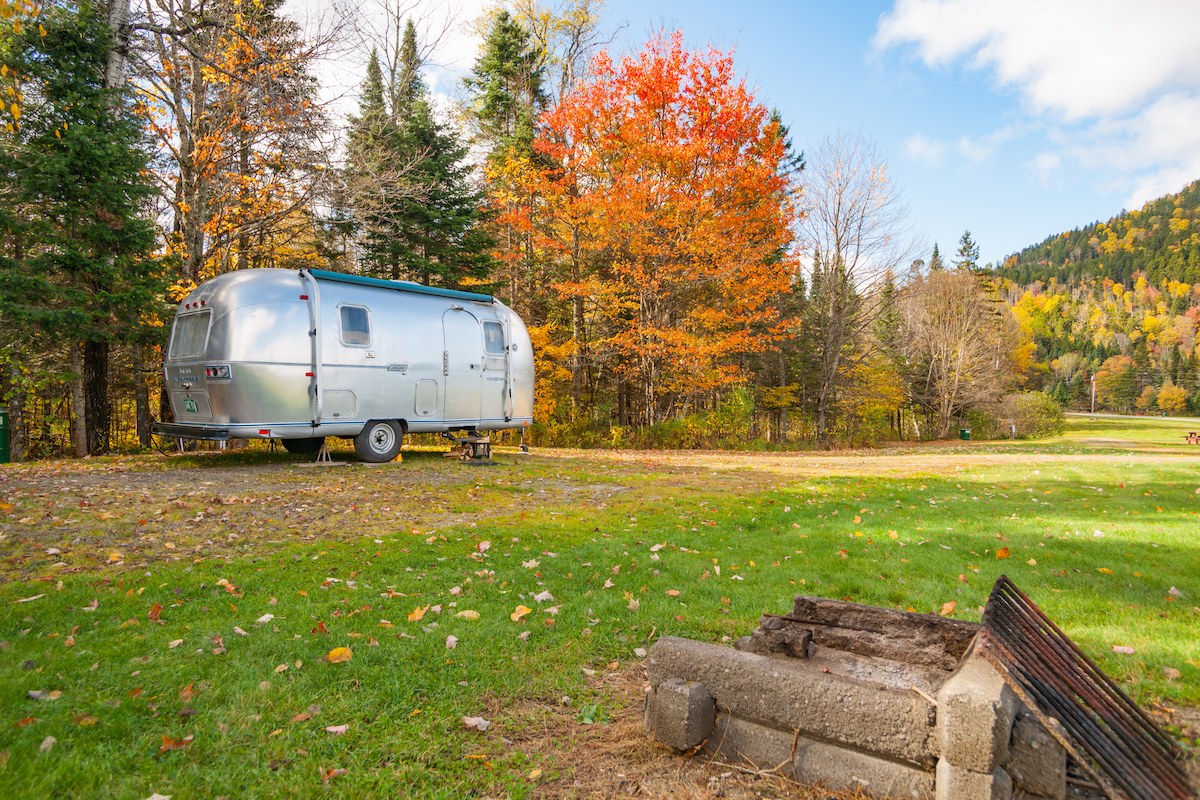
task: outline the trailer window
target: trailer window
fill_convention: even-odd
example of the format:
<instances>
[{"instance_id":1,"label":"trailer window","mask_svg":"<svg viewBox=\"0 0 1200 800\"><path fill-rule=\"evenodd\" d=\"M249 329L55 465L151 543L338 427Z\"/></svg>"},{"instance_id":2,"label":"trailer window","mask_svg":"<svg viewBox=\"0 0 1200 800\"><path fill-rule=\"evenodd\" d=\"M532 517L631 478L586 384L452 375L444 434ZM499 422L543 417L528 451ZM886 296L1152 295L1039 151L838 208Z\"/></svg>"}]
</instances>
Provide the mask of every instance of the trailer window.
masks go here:
<instances>
[{"instance_id":1,"label":"trailer window","mask_svg":"<svg viewBox=\"0 0 1200 800\"><path fill-rule=\"evenodd\" d=\"M358 306L344 305L340 307L341 339L342 343L348 345L368 345L370 341L370 325L368 308Z\"/></svg>"},{"instance_id":2,"label":"trailer window","mask_svg":"<svg viewBox=\"0 0 1200 800\"><path fill-rule=\"evenodd\" d=\"M204 355L211 316L211 312L204 311L199 313L183 315L176 318L169 348L169 357L173 359L183 359L200 357Z\"/></svg>"},{"instance_id":3,"label":"trailer window","mask_svg":"<svg viewBox=\"0 0 1200 800\"><path fill-rule=\"evenodd\" d=\"M504 345L503 330L500 323L491 321L484 321L485 353L502 356L504 353Z\"/></svg>"}]
</instances>

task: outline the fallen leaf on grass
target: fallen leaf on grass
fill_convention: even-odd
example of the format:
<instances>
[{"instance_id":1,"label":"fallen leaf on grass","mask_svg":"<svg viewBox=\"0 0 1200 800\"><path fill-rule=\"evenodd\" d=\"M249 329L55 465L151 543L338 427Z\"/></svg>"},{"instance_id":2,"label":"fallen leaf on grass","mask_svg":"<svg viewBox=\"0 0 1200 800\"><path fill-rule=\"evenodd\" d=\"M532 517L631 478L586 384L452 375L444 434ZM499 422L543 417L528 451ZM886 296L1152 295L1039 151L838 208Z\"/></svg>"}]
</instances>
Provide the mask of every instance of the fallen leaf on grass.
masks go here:
<instances>
[{"instance_id":1,"label":"fallen leaf on grass","mask_svg":"<svg viewBox=\"0 0 1200 800\"><path fill-rule=\"evenodd\" d=\"M84 727L93 726L99 722L99 718L94 715L86 713L82 713L77 715L73 718L73 722L78 725Z\"/></svg>"},{"instance_id":2,"label":"fallen leaf on grass","mask_svg":"<svg viewBox=\"0 0 1200 800\"><path fill-rule=\"evenodd\" d=\"M238 626L234 626L233 629L234 633L243 636L249 636L249 634Z\"/></svg>"},{"instance_id":3,"label":"fallen leaf on grass","mask_svg":"<svg viewBox=\"0 0 1200 800\"><path fill-rule=\"evenodd\" d=\"M348 769L338 768L330 768L322 771L322 783L328 783L333 779L341 776L347 773Z\"/></svg>"},{"instance_id":4,"label":"fallen leaf on grass","mask_svg":"<svg viewBox=\"0 0 1200 800\"><path fill-rule=\"evenodd\" d=\"M445 645L447 649L455 649L457 645L458 641L458 637L451 635L446 637Z\"/></svg>"},{"instance_id":5,"label":"fallen leaf on grass","mask_svg":"<svg viewBox=\"0 0 1200 800\"><path fill-rule=\"evenodd\" d=\"M477 620L481 618L479 612L472 610L464 610L454 615L457 617L472 620Z\"/></svg>"},{"instance_id":6,"label":"fallen leaf on grass","mask_svg":"<svg viewBox=\"0 0 1200 800\"><path fill-rule=\"evenodd\" d=\"M491 545L490 541L485 541L478 542L477 548L478 552L483 553L489 549Z\"/></svg>"},{"instance_id":7,"label":"fallen leaf on grass","mask_svg":"<svg viewBox=\"0 0 1200 800\"><path fill-rule=\"evenodd\" d=\"M1134 648L1127 646L1117 645L1112 646L1112 651L1116 653L1128 655L1132 655L1136 652Z\"/></svg>"},{"instance_id":8,"label":"fallen leaf on grass","mask_svg":"<svg viewBox=\"0 0 1200 800\"><path fill-rule=\"evenodd\" d=\"M541 769L532 769L528 775L528 780L538 780L541 776L543 772Z\"/></svg>"},{"instance_id":9,"label":"fallen leaf on grass","mask_svg":"<svg viewBox=\"0 0 1200 800\"><path fill-rule=\"evenodd\" d=\"M169 649L173 649L177 647L183 643L185 639L176 639L168 643Z\"/></svg>"},{"instance_id":10,"label":"fallen leaf on grass","mask_svg":"<svg viewBox=\"0 0 1200 800\"><path fill-rule=\"evenodd\" d=\"M181 739L175 739L171 738L166 735L162 735L162 743L159 750L159 754L171 751L185 749L192 743L194 736L190 735Z\"/></svg>"},{"instance_id":11,"label":"fallen leaf on grass","mask_svg":"<svg viewBox=\"0 0 1200 800\"><path fill-rule=\"evenodd\" d=\"M672 589L670 590L666 590L666 594L673 597L676 596L680 596L680 591Z\"/></svg>"},{"instance_id":12,"label":"fallen leaf on grass","mask_svg":"<svg viewBox=\"0 0 1200 800\"><path fill-rule=\"evenodd\" d=\"M316 626L310 630L310 634L326 634L329 632L323 622L319 622L317 626Z\"/></svg>"},{"instance_id":13,"label":"fallen leaf on grass","mask_svg":"<svg viewBox=\"0 0 1200 800\"><path fill-rule=\"evenodd\" d=\"M956 601L951 601L944 604L943 605L939 613L941 616L945 616L952 615L954 611L957 604Z\"/></svg>"},{"instance_id":14,"label":"fallen leaf on grass","mask_svg":"<svg viewBox=\"0 0 1200 800\"><path fill-rule=\"evenodd\" d=\"M304 722L308 721L312 719L312 715L307 712L302 712L297 714L292 718L291 722Z\"/></svg>"},{"instance_id":15,"label":"fallen leaf on grass","mask_svg":"<svg viewBox=\"0 0 1200 800\"><path fill-rule=\"evenodd\" d=\"M330 663L342 663L350 661L354 655L348 647L339 647L332 649L325 658Z\"/></svg>"},{"instance_id":16,"label":"fallen leaf on grass","mask_svg":"<svg viewBox=\"0 0 1200 800\"><path fill-rule=\"evenodd\" d=\"M180 700L187 702L194 698L197 694L193 687L195 683L189 683L188 685L179 691L178 695Z\"/></svg>"},{"instance_id":17,"label":"fallen leaf on grass","mask_svg":"<svg viewBox=\"0 0 1200 800\"><path fill-rule=\"evenodd\" d=\"M1010 557L1011 553L1009 547L1004 547L995 551L995 559L1006 559Z\"/></svg>"},{"instance_id":18,"label":"fallen leaf on grass","mask_svg":"<svg viewBox=\"0 0 1200 800\"><path fill-rule=\"evenodd\" d=\"M275 673L281 673L285 671L289 668L287 664L279 664L274 670Z\"/></svg>"},{"instance_id":19,"label":"fallen leaf on grass","mask_svg":"<svg viewBox=\"0 0 1200 800\"><path fill-rule=\"evenodd\" d=\"M52 736L46 736L43 740L39 747L39 752L44 753L50 750L57 742L56 738Z\"/></svg>"},{"instance_id":20,"label":"fallen leaf on grass","mask_svg":"<svg viewBox=\"0 0 1200 800\"><path fill-rule=\"evenodd\" d=\"M523 605L518 605L510 615L510 619L514 622L519 622L532 611L532 609Z\"/></svg>"},{"instance_id":21,"label":"fallen leaf on grass","mask_svg":"<svg viewBox=\"0 0 1200 800\"><path fill-rule=\"evenodd\" d=\"M522 567L528 569L535 569L539 566L540 562L536 560L524 561L522 563Z\"/></svg>"},{"instance_id":22,"label":"fallen leaf on grass","mask_svg":"<svg viewBox=\"0 0 1200 800\"><path fill-rule=\"evenodd\" d=\"M1101 573L1110 575L1113 574L1112 570L1104 567L1100 567L1095 570Z\"/></svg>"},{"instance_id":23,"label":"fallen leaf on grass","mask_svg":"<svg viewBox=\"0 0 1200 800\"><path fill-rule=\"evenodd\" d=\"M1169 596L1181 599L1185 597L1184 593L1179 590L1174 586L1171 586L1168 591Z\"/></svg>"},{"instance_id":24,"label":"fallen leaf on grass","mask_svg":"<svg viewBox=\"0 0 1200 800\"><path fill-rule=\"evenodd\" d=\"M1167 680L1172 681L1180 679L1182 674L1180 670L1167 666L1163 666L1162 671Z\"/></svg>"},{"instance_id":25,"label":"fallen leaf on grass","mask_svg":"<svg viewBox=\"0 0 1200 800\"><path fill-rule=\"evenodd\" d=\"M154 791L151 796L148 797L144 800L171 800L171 796L167 795L162 795Z\"/></svg>"},{"instance_id":26,"label":"fallen leaf on grass","mask_svg":"<svg viewBox=\"0 0 1200 800\"><path fill-rule=\"evenodd\" d=\"M490 722L481 717L469 717L463 716L461 720L465 727L482 732L487 730L490 724Z\"/></svg>"},{"instance_id":27,"label":"fallen leaf on grass","mask_svg":"<svg viewBox=\"0 0 1200 800\"><path fill-rule=\"evenodd\" d=\"M417 606L413 611L408 614L408 621L420 621L425 615L429 608L429 606Z\"/></svg>"},{"instance_id":28,"label":"fallen leaf on grass","mask_svg":"<svg viewBox=\"0 0 1200 800\"><path fill-rule=\"evenodd\" d=\"M341 724L343 725L327 726L324 731L337 735L345 734L349 728L348 724Z\"/></svg>"},{"instance_id":29,"label":"fallen leaf on grass","mask_svg":"<svg viewBox=\"0 0 1200 800\"><path fill-rule=\"evenodd\" d=\"M273 614L268 613L263 615L256 619L256 625L262 625L267 623L271 621L275 618Z\"/></svg>"},{"instance_id":30,"label":"fallen leaf on grass","mask_svg":"<svg viewBox=\"0 0 1200 800\"><path fill-rule=\"evenodd\" d=\"M539 603L548 602L552 602L554 599L553 595L548 591L543 591L534 596L534 600Z\"/></svg>"}]
</instances>

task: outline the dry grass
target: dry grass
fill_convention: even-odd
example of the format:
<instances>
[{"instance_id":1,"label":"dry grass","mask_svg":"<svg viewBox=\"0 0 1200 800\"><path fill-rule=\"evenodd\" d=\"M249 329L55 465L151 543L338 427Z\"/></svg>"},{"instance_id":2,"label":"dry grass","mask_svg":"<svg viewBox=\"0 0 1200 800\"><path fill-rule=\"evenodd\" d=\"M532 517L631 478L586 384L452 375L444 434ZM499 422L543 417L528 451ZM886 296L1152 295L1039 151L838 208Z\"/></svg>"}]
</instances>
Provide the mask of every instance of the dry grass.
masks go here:
<instances>
[{"instance_id":1,"label":"dry grass","mask_svg":"<svg viewBox=\"0 0 1200 800\"><path fill-rule=\"evenodd\" d=\"M535 763L555 763L554 776L545 778L530 792L533 797L555 800L634 797L655 800L690 800L770 798L797 800L848 800L865 797L859 793L833 792L818 787L802 786L781 776L763 774L747 765L733 765L708 761L699 756L685 757L646 736L642 723L642 705L646 683L644 667L637 665L611 671L601 671L588 679L592 689L604 697L605 707L611 710L607 724L584 726L579 724L577 707L531 701L506 707L494 700L484 715L498 718L503 737Z\"/></svg>"}]
</instances>

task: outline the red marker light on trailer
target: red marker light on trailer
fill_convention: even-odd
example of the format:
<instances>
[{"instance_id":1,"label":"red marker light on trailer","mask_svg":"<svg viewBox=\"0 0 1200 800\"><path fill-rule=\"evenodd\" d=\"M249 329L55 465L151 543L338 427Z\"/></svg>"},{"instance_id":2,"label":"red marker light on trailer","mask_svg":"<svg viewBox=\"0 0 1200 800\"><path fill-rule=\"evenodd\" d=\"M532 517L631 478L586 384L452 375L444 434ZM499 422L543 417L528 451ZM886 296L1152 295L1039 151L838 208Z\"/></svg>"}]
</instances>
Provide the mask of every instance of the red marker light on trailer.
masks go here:
<instances>
[{"instance_id":1,"label":"red marker light on trailer","mask_svg":"<svg viewBox=\"0 0 1200 800\"><path fill-rule=\"evenodd\" d=\"M310 296L306 295L300 295L300 299L303 300L308 300Z\"/></svg>"},{"instance_id":2,"label":"red marker light on trailer","mask_svg":"<svg viewBox=\"0 0 1200 800\"><path fill-rule=\"evenodd\" d=\"M306 377L314 377L314 373L310 372L307 372L305 373Z\"/></svg>"},{"instance_id":3,"label":"red marker light on trailer","mask_svg":"<svg viewBox=\"0 0 1200 800\"><path fill-rule=\"evenodd\" d=\"M264 430L259 430L259 435L264 436L268 436L270 435L270 431L266 429L262 429Z\"/></svg>"},{"instance_id":4,"label":"red marker light on trailer","mask_svg":"<svg viewBox=\"0 0 1200 800\"><path fill-rule=\"evenodd\" d=\"M204 306L206 303L207 302L203 300L201 301L200 302L200 306Z\"/></svg>"}]
</instances>

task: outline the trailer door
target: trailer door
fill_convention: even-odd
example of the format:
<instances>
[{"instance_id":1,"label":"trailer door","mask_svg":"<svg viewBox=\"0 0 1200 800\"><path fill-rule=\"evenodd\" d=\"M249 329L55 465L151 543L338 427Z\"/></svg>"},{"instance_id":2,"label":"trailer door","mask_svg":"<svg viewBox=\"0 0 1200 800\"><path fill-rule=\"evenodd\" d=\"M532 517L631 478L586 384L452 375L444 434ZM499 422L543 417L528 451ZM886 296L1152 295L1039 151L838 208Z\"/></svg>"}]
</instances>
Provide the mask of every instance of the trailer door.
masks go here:
<instances>
[{"instance_id":1,"label":"trailer door","mask_svg":"<svg viewBox=\"0 0 1200 800\"><path fill-rule=\"evenodd\" d=\"M443 373L446 384L444 418L447 423L462 423L464 427L475 427L480 419L482 378L483 374L483 344L479 321L469 311L456 306L443 314L444 349L443 354Z\"/></svg>"},{"instance_id":2,"label":"trailer door","mask_svg":"<svg viewBox=\"0 0 1200 800\"><path fill-rule=\"evenodd\" d=\"M508 348L504 328L500 320L486 320L482 321L484 341L484 369L481 402L481 418L485 421L494 423L511 419L510 406L508 402L509 378Z\"/></svg>"}]
</instances>

